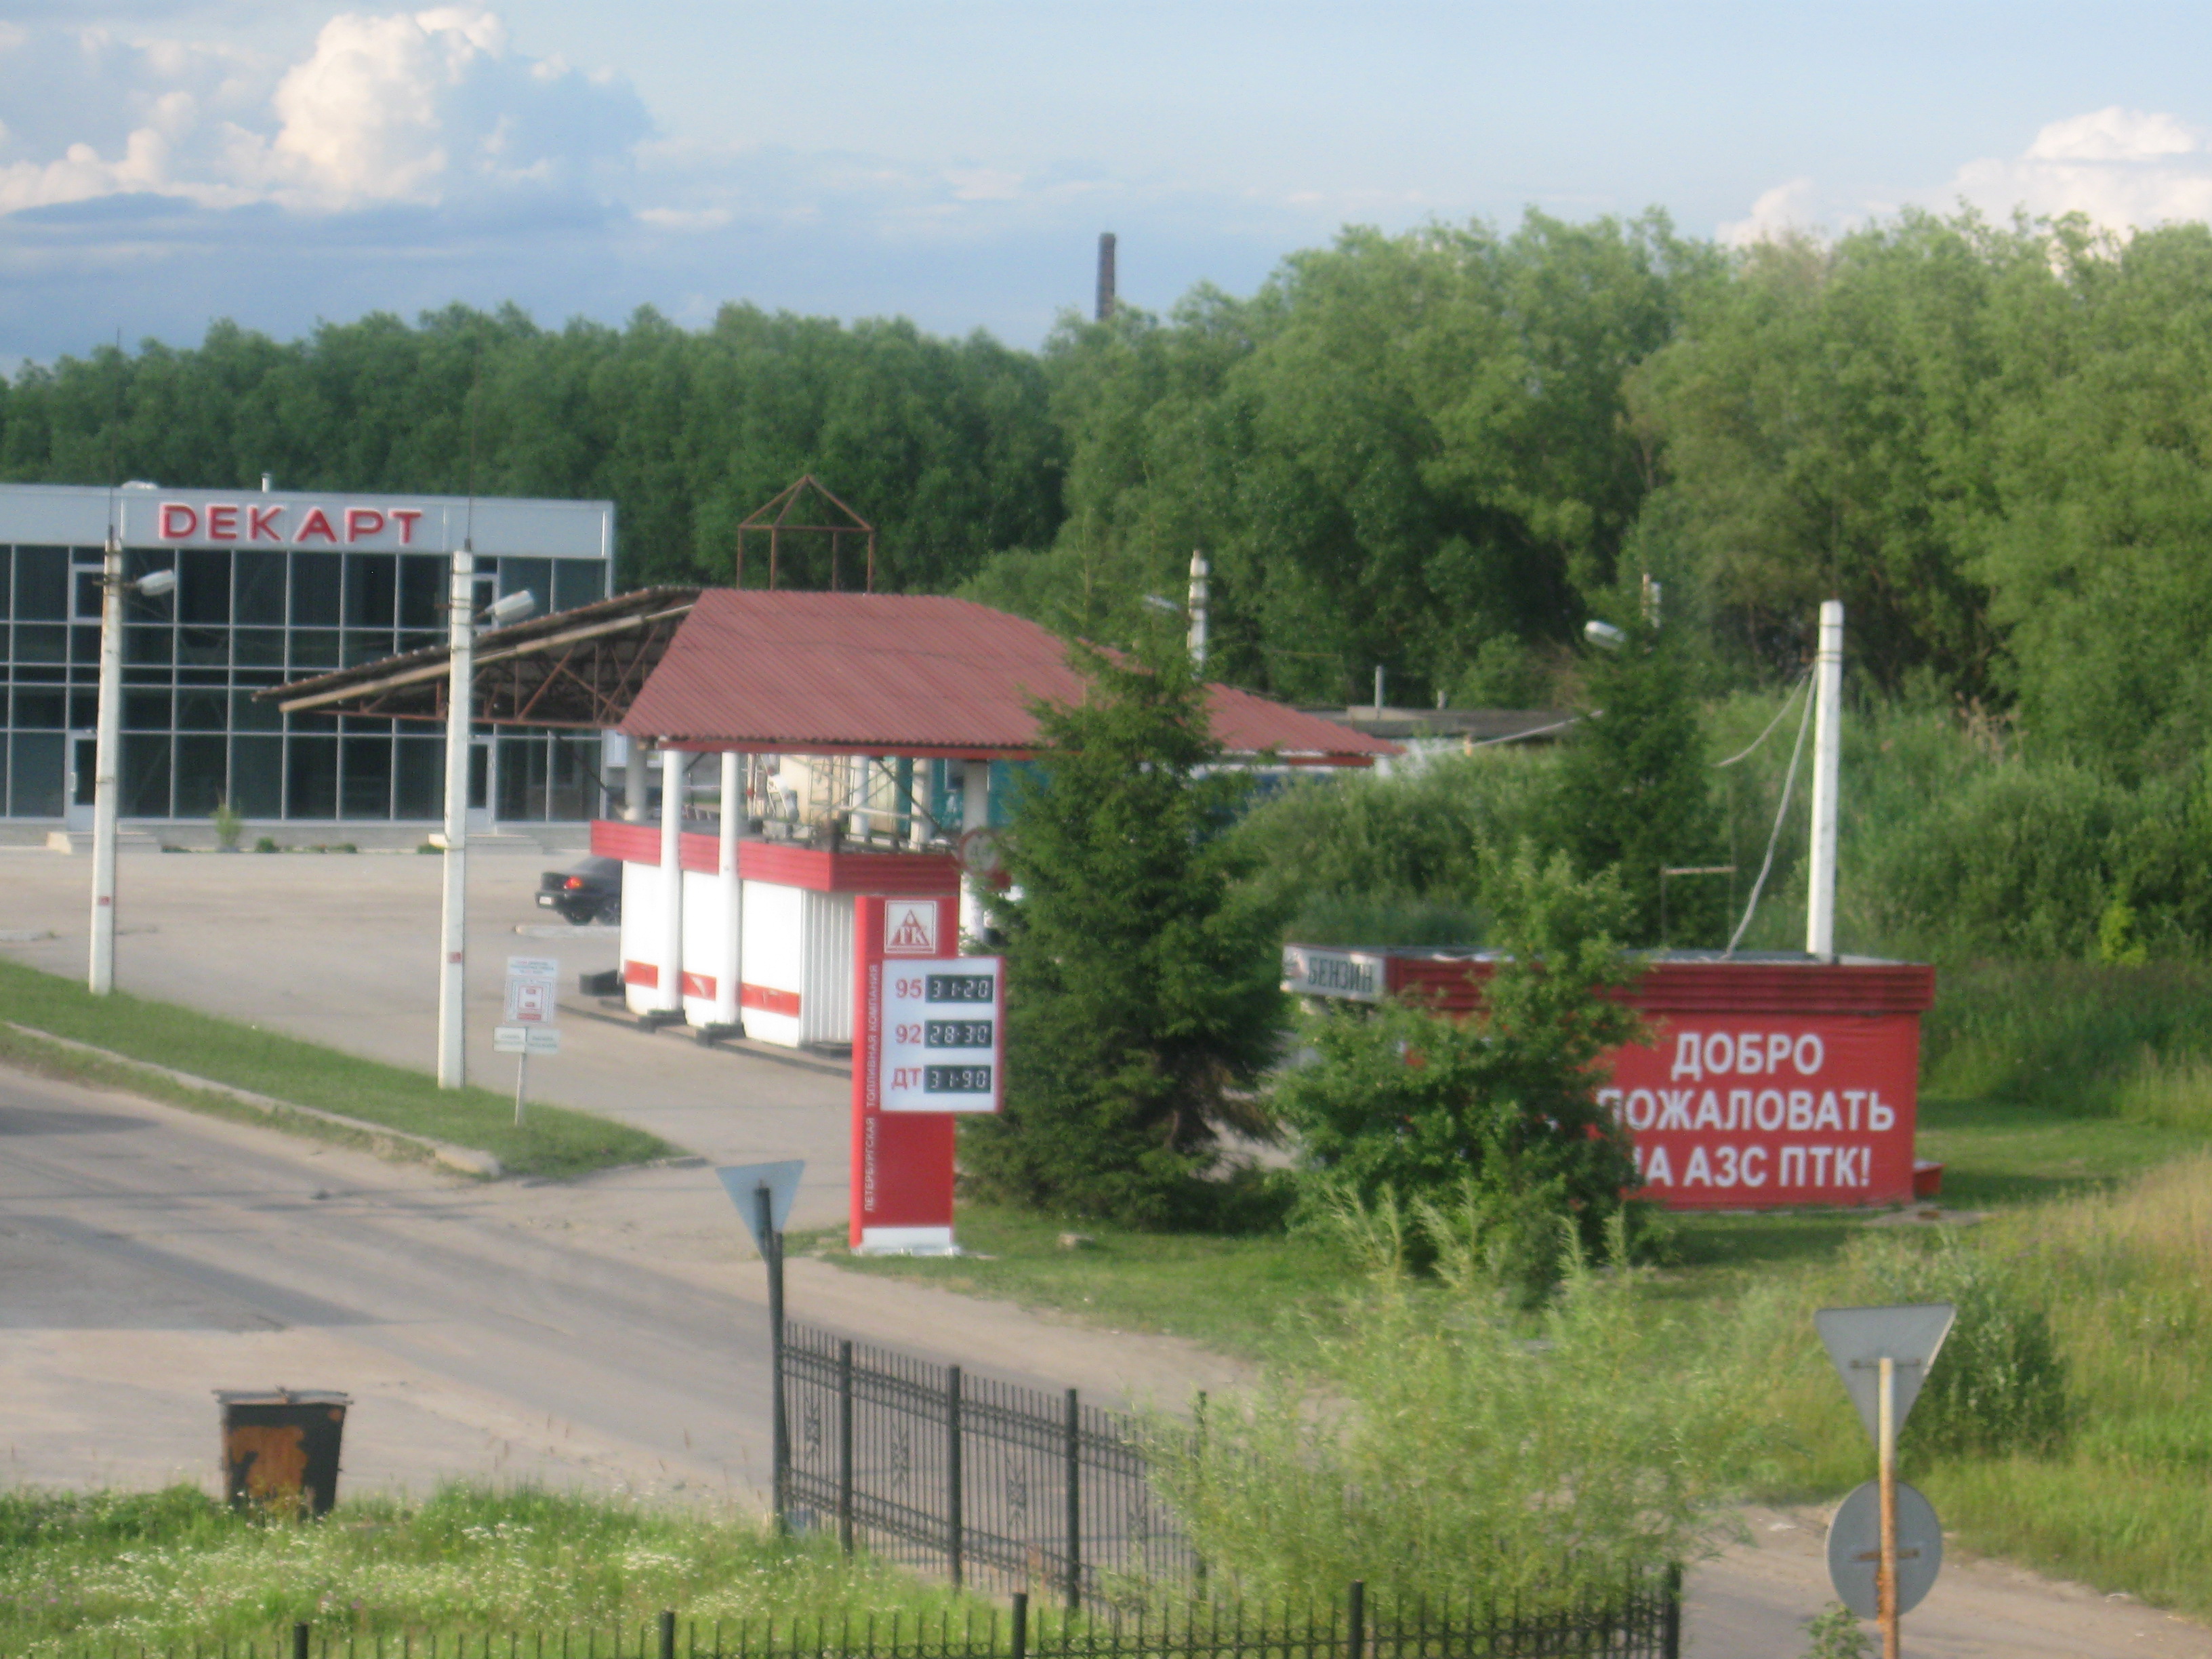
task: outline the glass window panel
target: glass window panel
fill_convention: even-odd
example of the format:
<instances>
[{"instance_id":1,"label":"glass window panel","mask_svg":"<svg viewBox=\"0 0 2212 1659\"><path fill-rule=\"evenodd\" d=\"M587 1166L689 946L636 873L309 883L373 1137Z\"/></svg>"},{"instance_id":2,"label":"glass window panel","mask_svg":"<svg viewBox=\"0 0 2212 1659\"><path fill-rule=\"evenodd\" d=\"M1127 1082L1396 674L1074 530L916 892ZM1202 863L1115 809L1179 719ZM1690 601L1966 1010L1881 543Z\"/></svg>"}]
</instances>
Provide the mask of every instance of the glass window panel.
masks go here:
<instances>
[{"instance_id":1,"label":"glass window panel","mask_svg":"<svg viewBox=\"0 0 2212 1659\"><path fill-rule=\"evenodd\" d=\"M234 621L242 624L281 625L286 619L286 556L281 553L241 550L235 554L235 596Z\"/></svg>"},{"instance_id":2,"label":"glass window panel","mask_svg":"<svg viewBox=\"0 0 2212 1659\"><path fill-rule=\"evenodd\" d=\"M340 620L343 559L331 554L295 553L290 557L290 621L296 626L337 626Z\"/></svg>"},{"instance_id":3,"label":"glass window panel","mask_svg":"<svg viewBox=\"0 0 2212 1659\"><path fill-rule=\"evenodd\" d=\"M179 731L222 732L227 729L228 694L223 690L203 689L181 689L177 695L175 725Z\"/></svg>"},{"instance_id":4,"label":"glass window panel","mask_svg":"<svg viewBox=\"0 0 2212 1659\"><path fill-rule=\"evenodd\" d=\"M554 821L571 822L586 820L594 815L595 773L599 741L595 738L577 738L556 733L551 740L552 772L548 811Z\"/></svg>"},{"instance_id":5,"label":"glass window panel","mask_svg":"<svg viewBox=\"0 0 2212 1659\"><path fill-rule=\"evenodd\" d=\"M64 550L55 548L16 548L14 561L14 615L19 621L61 622L68 619L68 557Z\"/></svg>"},{"instance_id":6,"label":"glass window panel","mask_svg":"<svg viewBox=\"0 0 2212 1659\"><path fill-rule=\"evenodd\" d=\"M231 729L241 731L280 731L283 726L282 710L276 700L258 698L252 691L240 690L232 693Z\"/></svg>"},{"instance_id":7,"label":"glass window panel","mask_svg":"<svg viewBox=\"0 0 2212 1659\"><path fill-rule=\"evenodd\" d=\"M135 623L125 627L123 659L126 664L151 665L169 664L173 661L175 629L170 626Z\"/></svg>"},{"instance_id":8,"label":"glass window panel","mask_svg":"<svg viewBox=\"0 0 2212 1659\"><path fill-rule=\"evenodd\" d=\"M348 553L344 559L343 624L348 627L390 629L395 624L398 556L383 553Z\"/></svg>"},{"instance_id":9,"label":"glass window panel","mask_svg":"<svg viewBox=\"0 0 2212 1659\"><path fill-rule=\"evenodd\" d=\"M499 738L498 788L499 804L495 817L501 821L518 822L542 821L546 816L546 742L540 737L514 737Z\"/></svg>"},{"instance_id":10,"label":"glass window panel","mask_svg":"<svg viewBox=\"0 0 2212 1659\"><path fill-rule=\"evenodd\" d=\"M397 653L404 654L420 650L445 645L447 641L445 635L428 631L403 632L397 640Z\"/></svg>"},{"instance_id":11,"label":"glass window panel","mask_svg":"<svg viewBox=\"0 0 2212 1659\"><path fill-rule=\"evenodd\" d=\"M445 558L408 555L400 560L398 611L398 626L410 629L440 629L445 622L444 605L450 574L450 562Z\"/></svg>"},{"instance_id":12,"label":"glass window panel","mask_svg":"<svg viewBox=\"0 0 2212 1659\"><path fill-rule=\"evenodd\" d=\"M65 724L64 719L66 694L58 687L19 688L14 691L13 725L19 728L62 729Z\"/></svg>"},{"instance_id":13,"label":"glass window panel","mask_svg":"<svg viewBox=\"0 0 2212 1659\"><path fill-rule=\"evenodd\" d=\"M442 817L444 743L441 738L402 738L395 743L394 775L394 815L401 818L433 819Z\"/></svg>"},{"instance_id":14,"label":"glass window panel","mask_svg":"<svg viewBox=\"0 0 2212 1659\"><path fill-rule=\"evenodd\" d=\"M265 665L282 669L285 660L285 635L282 629L240 628L233 633L234 660L239 666Z\"/></svg>"},{"instance_id":15,"label":"glass window panel","mask_svg":"<svg viewBox=\"0 0 2212 1659\"><path fill-rule=\"evenodd\" d=\"M12 550L6 547L0 547L0 622L6 621L10 613L12 602Z\"/></svg>"},{"instance_id":16,"label":"glass window panel","mask_svg":"<svg viewBox=\"0 0 2212 1659\"><path fill-rule=\"evenodd\" d=\"M68 691L70 708L69 726L73 729L88 730L94 728L98 722L98 694L96 689L72 689Z\"/></svg>"},{"instance_id":17,"label":"glass window panel","mask_svg":"<svg viewBox=\"0 0 2212 1659\"><path fill-rule=\"evenodd\" d=\"M283 740L280 738L249 737L232 739L230 787L233 808L245 817L274 819L283 816Z\"/></svg>"},{"instance_id":18,"label":"glass window panel","mask_svg":"<svg viewBox=\"0 0 2212 1659\"><path fill-rule=\"evenodd\" d=\"M392 739L387 737L348 738L343 739L343 816L350 818L388 817L391 814Z\"/></svg>"},{"instance_id":19,"label":"glass window panel","mask_svg":"<svg viewBox=\"0 0 2212 1659\"><path fill-rule=\"evenodd\" d=\"M61 623L17 623L12 628L14 660L19 663L61 664L67 660L68 628Z\"/></svg>"},{"instance_id":20,"label":"glass window panel","mask_svg":"<svg viewBox=\"0 0 2212 1659\"><path fill-rule=\"evenodd\" d=\"M313 735L336 735L338 729L337 716L313 711L288 715L288 727L294 733Z\"/></svg>"},{"instance_id":21,"label":"glass window panel","mask_svg":"<svg viewBox=\"0 0 2212 1659\"><path fill-rule=\"evenodd\" d=\"M388 630L377 633L348 630L343 636L343 665L350 667L381 660L393 654L392 634Z\"/></svg>"},{"instance_id":22,"label":"glass window panel","mask_svg":"<svg viewBox=\"0 0 2212 1659\"><path fill-rule=\"evenodd\" d=\"M124 817L163 818L171 817L172 738L166 732L125 732L122 742L119 813Z\"/></svg>"},{"instance_id":23,"label":"glass window panel","mask_svg":"<svg viewBox=\"0 0 2212 1659\"><path fill-rule=\"evenodd\" d=\"M183 664L227 665L229 659L229 630L224 628L185 626L178 629L178 660Z\"/></svg>"},{"instance_id":24,"label":"glass window panel","mask_svg":"<svg viewBox=\"0 0 2212 1659\"><path fill-rule=\"evenodd\" d=\"M63 816L65 775L65 738L60 733L17 732L10 743L10 777L9 812L17 817L58 817Z\"/></svg>"},{"instance_id":25,"label":"glass window panel","mask_svg":"<svg viewBox=\"0 0 2212 1659\"><path fill-rule=\"evenodd\" d=\"M220 735L179 735L175 744L174 813L179 818L202 818L212 813L227 793L227 739Z\"/></svg>"},{"instance_id":26,"label":"glass window panel","mask_svg":"<svg viewBox=\"0 0 2212 1659\"><path fill-rule=\"evenodd\" d=\"M72 661L96 670L100 650L100 627L77 625L69 629Z\"/></svg>"},{"instance_id":27,"label":"glass window panel","mask_svg":"<svg viewBox=\"0 0 2212 1659\"><path fill-rule=\"evenodd\" d=\"M297 819L329 819L337 817L337 739L334 738L296 736L288 739L286 817Z\"/></svg>"},{"instance_id":28,"label":"glass window panel","mask_svg":"<svg viewBox=\"0 0 2212 1659\"><path fill-rule=\"evenodd\" d=\"M171 692L165 689L125 689L122 702L122 725L126 730L168 732L173 724Z\"/></svg>"},{"instance_id":29,"label":"glass window panel","mask_svg":"<svg viewBox=\"0 0 2212 1659\"><path fill-rule=\"evenodd\" d=\"M71 587L72 603L71 616L74 620L97 623L101 618L103 608L101 572L98 569L90 569L76 567L72 569Z\"/></svg>"},{"instance_id":30,"label":"glass window panel","mask_svg":"<svg viewBox=\"0 0 2212 1659\"><path fill-rule=\"evenodd\" d=\"M179 686L201 686L222 688L228 686L231 676L222 668L185 666L177 669L175 678Z\"/></svg>"},{"instance_id":31,"label":"glass window panel","mask_svg":"<svg viewBox=\"0 0 2212 1659\"><path fill-rule=\"evenodd\" d=\"M291 666L303 670L333 669L338 666L339 635L335 630L307 629L294 631L289 636Z\"/></svg>"},{"instance_id":32,"label":"glass window panel","mask_svg":"<svg viewBox=\"0 0 2212 1659\"><path fill-rule=\"evenodd\" d=\"M223 550L184 550L179 556L176 611L179 623L225 624L231 621L232 586L231 552Z\"/></svg>"},{"instance_id":33,"label":"glass window panel","mask_svg":"<svg viewBox=\"0 0 2212 1659\"><path fill-rule=\"evenodd\" d=\"M566 559L552 562L553 580L552 609L567 610L605 597L606 562L599 560Z\"/></svg>"},{"instance_id":34,"label":"glass window panel","mask_svg":"<svg viewBox=\"0 0 2212 1659\"><path fill-rule=\"evenodd\" d=\"M172 550L163 549L125 548L123 556L125 582L134 582L157 569L174 569L175 556ZM77 559L77 563L96 565L102 563L102 556L95 550L85 550Z\"/></svg>"},{"instance_id":35,"label":"glass window panel","mask_svg":"<svg viewBox=\"0 0 2212 1659\"><path fill-rule=\"evenodd\" d=\"M387 718L349 716L342 717L341 730L346 736L392 736L394 731L394 722Z\"/></svg>"}]
</instances>

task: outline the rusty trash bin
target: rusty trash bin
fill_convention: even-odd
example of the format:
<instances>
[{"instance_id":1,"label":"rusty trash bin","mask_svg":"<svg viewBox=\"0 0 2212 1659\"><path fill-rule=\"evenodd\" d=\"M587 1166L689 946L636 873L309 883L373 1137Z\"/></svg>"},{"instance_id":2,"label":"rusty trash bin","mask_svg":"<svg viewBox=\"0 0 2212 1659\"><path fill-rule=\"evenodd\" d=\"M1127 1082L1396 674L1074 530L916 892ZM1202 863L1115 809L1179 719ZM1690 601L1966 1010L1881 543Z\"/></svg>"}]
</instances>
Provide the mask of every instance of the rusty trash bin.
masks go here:
<instances>
[{"instance_id":1,"label":"rusty trash bin","mask_svg":"<svg viewBox=\"0 0 2212 1659\"><path fill-rule=\"evenodd\" d=\"M257 1509L319 1516L331 1510L336 1498L343 1432L349 1397L342 1393L279 1389L217 1392L222 1419L222 1457L228 1503L235 1510Z\"/></svg>"}]
</instances>

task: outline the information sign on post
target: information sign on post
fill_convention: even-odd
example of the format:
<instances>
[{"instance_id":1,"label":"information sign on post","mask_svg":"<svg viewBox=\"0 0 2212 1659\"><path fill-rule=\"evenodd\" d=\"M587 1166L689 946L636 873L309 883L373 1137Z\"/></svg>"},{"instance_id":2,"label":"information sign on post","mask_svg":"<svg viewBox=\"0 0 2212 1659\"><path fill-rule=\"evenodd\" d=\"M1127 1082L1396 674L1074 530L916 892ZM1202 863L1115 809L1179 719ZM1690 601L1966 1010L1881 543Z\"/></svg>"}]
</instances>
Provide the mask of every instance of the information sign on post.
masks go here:
<instances>
[{"instance_id":1,"label":"information sign on post","mask_svg":"<svg viewBox=\"0 0 2212 1659\"><path fill-rule=\"evenodd\" d=\"M1000 1109L1003 1074L1004 1001L1003 959L994 956L895 961L885 966L883 1003L883 1037L878 1059L880 1109L891 1112L994 1113Z\"/></svg>"},{"instance_id":2,"label":"information sign on post","mask_svg":"<svg viewBox=\"0 0 2212 1659\"><path fill-rule=\"evenodd\" d=\"M559 1042L557 1030L559 959L510 956L507 963L503 1024L495 1033L495 1051L515 1053L518 1056L514 1122L520 1127L525 1121L527 1066L529 1054L558 1053Z\"/></svg>"}]
</instances>

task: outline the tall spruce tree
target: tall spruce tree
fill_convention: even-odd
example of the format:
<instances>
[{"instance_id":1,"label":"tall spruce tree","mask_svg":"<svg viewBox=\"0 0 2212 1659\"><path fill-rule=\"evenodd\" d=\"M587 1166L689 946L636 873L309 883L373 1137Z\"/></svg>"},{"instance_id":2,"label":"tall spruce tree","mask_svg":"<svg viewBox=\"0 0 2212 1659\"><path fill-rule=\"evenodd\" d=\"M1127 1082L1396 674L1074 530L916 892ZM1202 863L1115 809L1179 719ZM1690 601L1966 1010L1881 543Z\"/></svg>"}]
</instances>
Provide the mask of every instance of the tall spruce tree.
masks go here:
<instances>
[{"instance_id":1,"label":"tall spruce tree","mask_svg":"<svg viewBox=\"0 0 2212 1659\"><path fill-rule=\"evenodd\" d=\"M1003 1114L966 1122L962 1159L969 1181L989 1195L1047 1211L1158 1227L1206 1219L1220 1130L1262 1127L1249 1091L1275 1054L1286 1011L1279 988L1279 917L1243 882L1247 857L1223 833L1244 780L1206 769L1221 753L1209 730L1204 684L1179 656L1142 665L1079 647L1074 661L1089 683L1081 703L1036 707L1047 752L1014 803L1005 859L1012 887L992 908L1008 957L1007 1088Z\"/></svg>"},{"instance_id":2,"label":"tall spruce tree","mask_svg":"<svg viewBox=\"0 0 2212 1659\"><path fill-rule=\"evenodd\" d=\"M1686 662L1659 630L1639 620L1628 625L1618 650L1593 652L1588 666L1584 715L1565 749L1559 776L1557 808L1562 839L1585 872L1615 870L1630 902L1630 945L1712 945L1724 942L1726 884L1712 878L1681 878L1669 884L1662 927L1661 871L1667 866L1716 866L1723 845Z\"/></svg>"}]
</instances>

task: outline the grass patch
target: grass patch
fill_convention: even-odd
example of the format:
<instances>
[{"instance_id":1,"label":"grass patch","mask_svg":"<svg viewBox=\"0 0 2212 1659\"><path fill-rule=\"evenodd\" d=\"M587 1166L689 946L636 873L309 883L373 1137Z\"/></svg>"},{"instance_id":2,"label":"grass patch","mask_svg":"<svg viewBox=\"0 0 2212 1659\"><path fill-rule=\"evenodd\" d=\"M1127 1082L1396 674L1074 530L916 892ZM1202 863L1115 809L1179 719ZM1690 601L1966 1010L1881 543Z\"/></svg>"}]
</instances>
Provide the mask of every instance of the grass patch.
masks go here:
<instances>
[{"instance_id":1,"label":"grass patch","mask_svg":"<svg viewBox=\"0 0 2212 1659\"><path fill-rule=\"evenodd\" d=\"M323 1520L301 1524L241 1517L189 1486L151 1493L0 1492L0 1627L9 1655L29 1656L258 1642L299 1620L312 1623L319 1639L453 1640L464 1636L575 1632L620 1637L625 1652L663 1608L706 1632L718 1620L733 1638L738 1626L823 1620L832 1642L842 1620L884 1631L896 1618L911 1642L921 1627L975 1618L983 1604L837 1550L834 1540L776 1540L750 1511L661 1510L633 1502L454 1486L419 1504L387 1498L346 1501Z\"/></svg>"},{"instance_id":2,"label":"grass patch","mask_svg":"<svg viewBox=\"0 0 2212 1659\"><path fill-rule=\"evenodd\" d=\"M97 999L73 981L0 960L0 1009L10 1022L292 1103L490 1152L510 1171L561 1177L666 1155L673 1149L644 1131L576 1110L532 1104L526 1127L514 1127L512 1099L487 1089L440 1090L432 1077L190 1009L118 993ZM0 1031L0 1056L53 1075L148 1093L186 1107L343 1141L346 1132L306 1117L275 1118L169 1079Z\"/></svg>"}]
</instances>

